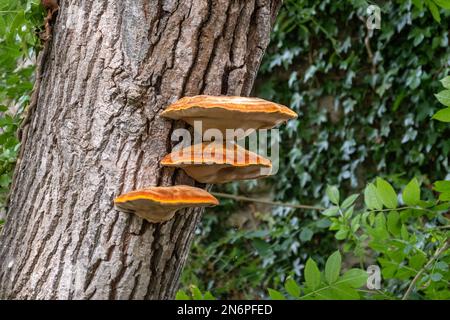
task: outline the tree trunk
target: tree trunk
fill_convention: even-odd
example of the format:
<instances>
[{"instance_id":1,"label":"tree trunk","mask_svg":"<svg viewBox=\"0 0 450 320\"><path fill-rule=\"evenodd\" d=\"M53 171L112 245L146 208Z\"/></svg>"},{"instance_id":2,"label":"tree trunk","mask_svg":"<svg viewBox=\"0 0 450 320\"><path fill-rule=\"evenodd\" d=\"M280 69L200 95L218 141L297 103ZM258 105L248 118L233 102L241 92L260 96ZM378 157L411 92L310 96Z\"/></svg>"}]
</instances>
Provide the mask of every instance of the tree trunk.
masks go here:
<instances>
[{"instance_id":1,"label":"tree trunk","mask_svg":"<svg viewBox=\"0 0 450 320\"><path fill-rule=\"evenodd\" d=\"M181 97L202 93L209 94L248 95L268 41L271 28L281 0L118 0L81 1L62 1L54 26L50 51L44 62L37 106L23 140L23 156L17 167L5 225L0 238L0 299L165 299L174 297L201 211L196 209L178 213L174 219L162 224L150 224L135 216L113 210L113 199L121 193L147 186L195 183L180 171L161 167L158 161L172 149L171 132L176 127L185 125L161 119L158 115L168 104Z\"/></svg>"}]
</instances>

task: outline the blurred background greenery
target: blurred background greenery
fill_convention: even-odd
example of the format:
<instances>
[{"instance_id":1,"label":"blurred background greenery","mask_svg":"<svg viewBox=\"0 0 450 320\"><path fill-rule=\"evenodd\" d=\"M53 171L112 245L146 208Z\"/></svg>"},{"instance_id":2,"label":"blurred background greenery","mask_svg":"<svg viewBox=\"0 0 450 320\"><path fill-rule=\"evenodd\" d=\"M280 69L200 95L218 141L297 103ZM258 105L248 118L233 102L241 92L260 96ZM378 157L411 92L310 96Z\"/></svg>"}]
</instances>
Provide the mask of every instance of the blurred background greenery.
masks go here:
<instances>
[{"instance_id":1,"label":"blurred background greenery","mask_svg":"<svg viewBox=\"0 0 450 320\"><path fill-rule=\"evenodd\" d=\"M442 107L433 95L443 88L438 80L447 76L450 62L449 35L449 4L447 0L347 1L286 0L280 12L254 88L253 95L265 98L290 106L299 114L299 119L281 127L280 170L274 178L216 186L212 190L264 200L330 207L330 200L325 191L328 185L337 185L342 195L360 192L377 176L388 178L398 190L415 176L422 185L423 198L433 197L432 184L437 180L449 179L450 128L447 124L431 120L431 116ZM365 259L363 264L355 247L329 229L333 221L318 210L293 209L288 207L221 199L221 206L207 211L198 229L187 265L183 274L181 287L187 290L194 284L202 291L210 291L218 298L239 298L260 299L268 297L267 287L278 288L288 279L303 279L306 260L311 257L322 268L330 254L339 249L344 252L343 263L344 270L356 265L363 267L384 253L373 249L363 252ZM43 12L38 0L0 0L0 184L1 224L4 203L10 184L18 148L16 133L23 111L29 102L34 76L34 61L41 44L36 35L42 30ZM416 264L419 270L432 255L443 235L423 231L425 223L435 226L443 221L440 213L416 225L408 224L409 233L417 235L410 240L410 245L423 252L424 261ZM367 8L372 3L381 8L381 29L369 31L366 26ZM411 273L390 283L388 288L395 297L396 290L403 291L416 273ZM444 280L438 286L448 285L448 270L441 266ZM361 197L355 203L364 212ZM444 296L441 292L433 297L448 297L448 289Z\"/></svg>"},{"instance_id":2,"label":"blurred background greenery","mask_svg":"<svg viewBox=\"0 0 450 320\"><path fill-rule=\"evenodd\" d=\"M403 186L416 175L427 187L425 192L431 193L431 182L449 177L450 128L447 124L430 121L431 116L441 107L433 94L441 90L440 79L447 75L450 62L449 35L449 11L441 9L439 18L422 1L341 1L289 0L284 3L275 26L271 42L258 76L253 94L292 107L299 115L299 119L281 127L280 170L274 178L244 183L235 183L212 189L235 194L296 204L300 203L329 205L325 192L327 184L337 185L345 193L358 192L378 174L387 177L398 186ZM261 298L267 296L267 286L277 287L290 274L301 276L306 258L312 256L320 265L341 244L328 229L330 223L316 211L297 210L222 199L220 208L206 211L182 279L184 285L194 284L203 290L211 290L219 298ZM381 29L370 32L366 26L366 9L369 4L378 4L381 9ZM352 264L352 255L347 258L347 263Z\"/></svg>"}]
</instances>

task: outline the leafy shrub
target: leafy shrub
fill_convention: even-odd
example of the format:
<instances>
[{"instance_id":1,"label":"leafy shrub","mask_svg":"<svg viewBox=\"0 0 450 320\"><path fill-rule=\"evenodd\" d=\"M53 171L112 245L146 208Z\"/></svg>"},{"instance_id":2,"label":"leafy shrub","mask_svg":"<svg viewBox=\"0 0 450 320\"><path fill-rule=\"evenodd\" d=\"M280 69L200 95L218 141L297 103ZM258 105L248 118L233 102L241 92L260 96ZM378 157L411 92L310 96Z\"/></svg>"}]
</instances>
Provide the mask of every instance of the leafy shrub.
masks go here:
<instances>
[{"instance_id":1,"label":"leafy shrub","mask_svg":"<svg viewBox=\"0 0 450 320\"><path fill-rule=\"evenodd\" d=\"M33 84L34 62L36 53L40 46L36 32L43 20L42 10L38 0L20 0L1 0L0 5L0 211L4 206L11 181L19 146L19 142L16 136L22 113L29 101Z\"/></svg>"},{"instance_id":2,"label":"leafy shrub","mask_svg":"<svg viewBox=\"0 0 450 320\"><path fill-rule=\"evenodd\" d=\"M331 223L329 229L334 232L336 239L343 241L343 252L352 252L359 258L361 265L368 265L367 260L376 261L380 266L384 281L384 294L406 299L413 293L415 298L436 299L450 299L449 281L450 277L449 267L450 259L450 250L448 240L450 232L450 220L448 216L450 205L450 198L446 197L450 189L450 181L440 181L435 184L435 189L443 191L437 200L430 196L426 201L422 199L419 181L414 178L405 186L401 195L395 191L391 184L383 179L377 178L374 183L369 183L364 190L364 200L365 206L359 210L355 209L355 201L359 195L353 195L340 202L339 197L333 196L332 201L334 205L322 213ZM339 194L335 188L329 188L335 191L329 193Z\"/></svg>"},{"instance_id":3,"label":"leafy shrub","mask_svg":"<svg viewBox=\"0 0 450 320\"><path fill-rule=\"evenodd\" d=\"M355 268L350 269L341 275L341 270L342 258L340 253L336 250L327 260L325 267L324 272L320 271L315 261L310 258L306 263L304 273L304 286L300 286L293 278L288 278L284 284L284 288L288 296L295 299L306 300L311 300L315 299L324 300L337 300L341 299L348 300L355 300L360 299L360 292L357 290L366 284L368 276L366 271L361 269ZM286 296L279 291L272 289L268 289L270 297L275 300L284 300Z\"/></svg>"},{"instance_id":4,"label":"leafy shrub","mask_svg":"<svg viewBox=\"0 0 450 320\"><path fill-rule=\"evenodd\" d=\"M176 295L176 300L215 300L215 297L208 291L204 293L201 292L199 288L194 285L191 285L189 289L190 289L188 294L183 290L179 290Z\"/></svg>"}]
</instances>

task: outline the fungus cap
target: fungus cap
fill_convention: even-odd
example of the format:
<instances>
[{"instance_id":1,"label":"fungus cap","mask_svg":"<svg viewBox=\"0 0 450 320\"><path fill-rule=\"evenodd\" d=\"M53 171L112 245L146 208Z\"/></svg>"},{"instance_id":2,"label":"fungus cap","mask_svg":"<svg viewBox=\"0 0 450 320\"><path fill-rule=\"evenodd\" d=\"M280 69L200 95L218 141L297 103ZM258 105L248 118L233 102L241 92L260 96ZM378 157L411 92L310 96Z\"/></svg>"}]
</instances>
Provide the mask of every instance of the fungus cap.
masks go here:
<instances>
[{"instance_id":1,"label":"fungus cap","mask_svg":"<svg viewBox=\"0 0 450 320\"><path fill-rule=\"evenodd\" d=\"M256 154L243 148L236 144L232 143L223 144L212 142L204 142L175 151L163 158L161 164L165 166L182 168L189 176L202 183L209 183L213 184L226 183L232 181L253 179L265 177L271 174L272 165L270 160Z\"/></svg>"},{"instance_id":2,"label":"fungus cap","mask_svg":"<svg viewBox=\"0 0 450 320\"><path fill-rule=\"evenodd\" d=\"M291 119L297 118L297 114L293 111L285 106L258 98L231 96L219 96L197 95L199 96L185 97L180 99L165 109L161 114L162 117L178 120L182 120L193 126L195 121L201 121L203 135L207 129L218 129L225 138L227 129L242 129L241 132L236 132L236 138L240 139L259 129L268 129L278 125Z\"/></svg>"},{"instance_id":3,"label":"fungus cap","mask_svg":"<svg viewBox=\"0 0 450 320\"><path fill-rule=\"evenodd\" d=\"M184 185L167 187L153 187L132 191L118 196L114 201L115 207L119 210L124 212L133 213L150 222L154 223L158 223L166 221L172 218L177 210L189 207L200 207L213 206L219 203L217 199L206 191L202 189Z\"/></svg>"}]
</instances>

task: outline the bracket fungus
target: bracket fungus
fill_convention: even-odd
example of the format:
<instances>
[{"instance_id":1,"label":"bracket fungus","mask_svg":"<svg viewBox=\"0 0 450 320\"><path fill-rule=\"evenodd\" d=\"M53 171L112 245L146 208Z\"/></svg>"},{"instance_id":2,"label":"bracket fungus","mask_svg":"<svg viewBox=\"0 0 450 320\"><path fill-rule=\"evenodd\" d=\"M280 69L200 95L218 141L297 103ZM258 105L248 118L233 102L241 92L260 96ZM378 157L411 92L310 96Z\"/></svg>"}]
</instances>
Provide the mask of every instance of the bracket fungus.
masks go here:
<instances>
[{"instance_id":1,"label":"bracket fungus","mask_svg":"<svg viewBox=\"0 0 450 320\"><path fill-rule=\"evenodd\" d=\"M165 166L182 168L187 174L198 182L216 184L240 180L254 179L264 177L270 175L272 165L270 160L245 149L234 143L227 143L225 144L212 142L198 144L174 151L163 158L161 164Z\"/></svg>"},{"instance_id":2,"label":"bracket fungus","mask_svg":"<svg viewBox=\"0 0 450 320\"><path fill-rule=\"evenodd\" d=\"M231 96L219 96L197 95L199 96L185 97L180 99L165 109L161 114L162 117L169 118L175 120L182 120L195 127L193 122L200 121L202 126L202 134L209 129L218 129L225 137L226 133L226 129L242 129L241 133L237 133L236 137L240 139L259 129L268 129L291 119L297 118L297 114L293 111L285 106L258 98Z\"/></svg>"},{"instance_id":3,"label":"bracket fungus","mask_svg":"<svg viewBox=\"0 0 450 320\"><path fill-rule=\"evenodd\" d=\"M202 189L184 185L167 187L152 187L129 192L121 195L114 200L115 207L122 212L133 213L150 222L155 223L163 222L171 219L177 210L189 207L203 207L214 206L219 204L218 200L206 191Z\"/></svg>"}]
</instances>

